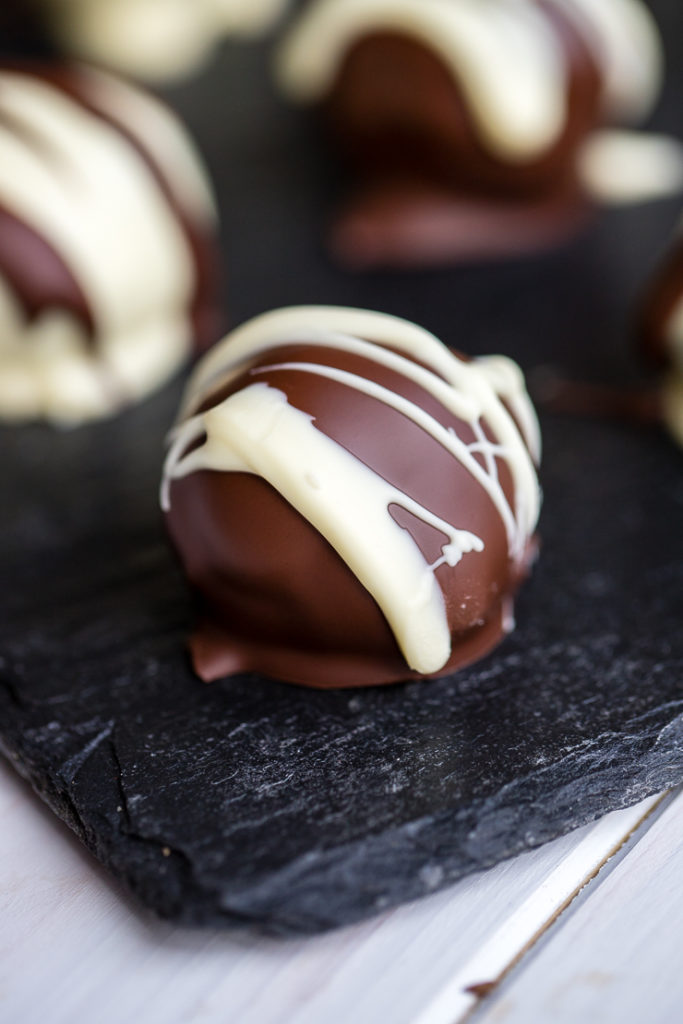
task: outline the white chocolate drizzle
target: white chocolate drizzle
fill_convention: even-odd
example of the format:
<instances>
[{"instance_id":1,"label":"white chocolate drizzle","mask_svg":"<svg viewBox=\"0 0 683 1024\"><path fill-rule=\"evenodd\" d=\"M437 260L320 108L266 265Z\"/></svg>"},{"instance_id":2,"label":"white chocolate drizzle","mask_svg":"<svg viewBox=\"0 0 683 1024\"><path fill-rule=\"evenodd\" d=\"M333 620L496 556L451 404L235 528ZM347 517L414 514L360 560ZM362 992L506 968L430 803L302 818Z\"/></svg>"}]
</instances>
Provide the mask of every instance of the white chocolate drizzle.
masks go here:
<instances>
[{"instance_id":1,"label":"white chocolate drizzle","mask_svg":"<svg viewBox=\"0 0 683 1024\"><path fill-rule=\"evenodd\" d=\"M567 123L569 69L556 31L542 7L533 0L316 0L290 32L280 50L276 70L282 89L295 101L309 103L321 100L330 91L346 53L360 38L375 31L391 31L413 37L435 52L452 74L461 89L482 141L499 157L510 162L530 160L548 150L560 137ZM654 103L661 79L661 52L654 22L638 0L548 0L566 11L585 35L604 71L604 106L608 116L642 116Z\"/></svg>"},{"instance_id":2,"label":"white chocolate drizzle","mask_svg":"<svg viewBox=\"0 0 683 1024\"><path fill-rule=\"evenodd\" d=\"M85 82L89 98L115 122L124 126L137 141L142 150L151 154L169 186L175 202L184 213L201 224L214 225L217 219L217 209L201 156L193 140L170 109L149 92L130 85L124 79L115 77L89 65L78 65L79 76Z\"/></svg>"},{"instance_id":3,"label":"white chocolate drizzle","mask_svg":"<svg viewBox=\"0 0 683 1024\"><path fill-rule=\"evenodd\" d=\"M579 172L584 186L591 196L601 202L615 205L634 204L670 197L683 191L683 146L679 140L663 135L622 130L600 130L588 138L579 152Z\"/></svg>"},{"instance_id":4,"label":"white chocolate drizzle","mask_svg":"<svg viewBox=\"0 0 683 1024\"><path fill-rule=\"evenodd\" d=\"M215 17L218 31L237 34L241 36L253 36L268 31L282 17L291 0L206 0Z\"/></svg>"},{"instance_id":5,"label":"white chocolate drizzle","mask_svg":"<svg viewBox=\"0 0 683 1024\"><path fill-rule=\"evenodd\" d=\"M166 380L189 353L192 340L191 310L197 271L188 240L176 210L162 190L149 163L119 129L49 82L16 69L0 72L0 115L6 115L7 123L0 122L0 203L51 247L79 285L94 324L95 350L88 348L81 324L63 311L46 309L27 325L18 296L13 300L6 282L0 295L0 417L25 418L40 416L67 422L107 414L124 401L140 397ZM128 130L164 174L169 163L167 182L176 203L198 226L209 223L214 216L206 182L189 143L173 118L159 104L103 73L83 70L85 85L93 90L93 102Z\"/></svg>"},{"instance_id":6,"label":"white chocolate drizzle","mask_svg":"<svg viewBox=\"0 0 683 1024\"><path fill-rule=\"evenodd\" d=\"M42 4L66 50L137 76L160 80L188 73L204 60L207 54L223 35L255 36L268 30L283 13L289 0L42 0Z\"/></svg>"},{"instance_id":7,"label":"white chocolate drizzle","mask_svg":"<svg viewBox=\"0 0 683 1024\"><path fill-rule=\"evenodd\" d=\"M364 311L321 307L305 307L277 311L257 318L231 334L200 363L189 385L179 423L171 435L160 497L164 510L170 509L172 482L201 470L251 472L264 478L326 538L380 606L410 667L421 673L437 672L449 661L451 641L444 599L435 574L440 565L457 566L465 554L484 551L484 542L478 535L447 522L388 482L340 445L317 429L310 415L289 405L285 394L257 378L271 371L315 374L374 398L414 422L462 465L488 494L505 527L511 560L521 562L538 517L540 494L530 451L539 454L540 444L537 422L518 367L502 357L466 362L449 351L431 334L398 318ZM294 344L312 345L360 355L409 379L438 399L443 407L471 426L476 440L469 445L419 406L367 377L319 363L276 361L277 348ZM398 525L389 511L392 505L401 507L446 536L439 559L429 564L408 532ZM201 414L194 411L265 352L274 356L272 364L251 369L255 381ZM514 484L514 508L509 503L499 479L498 462L507 464Z\"/></svg>"},{"instance_id":8,"label":"white chocolate drizzle","mask_svg":"<svg viewBox=\"0 0 683 1024\"><path fill-rule=\"evenodd\" d=\"M634 122L646 117L654 106L662 86L663 70L663 57L659 34L654 18L642 0L550 0L572 18L588 43L592 45L603 74L603 102L606 115L618 121Z\"/></svg>"}]
</instances>

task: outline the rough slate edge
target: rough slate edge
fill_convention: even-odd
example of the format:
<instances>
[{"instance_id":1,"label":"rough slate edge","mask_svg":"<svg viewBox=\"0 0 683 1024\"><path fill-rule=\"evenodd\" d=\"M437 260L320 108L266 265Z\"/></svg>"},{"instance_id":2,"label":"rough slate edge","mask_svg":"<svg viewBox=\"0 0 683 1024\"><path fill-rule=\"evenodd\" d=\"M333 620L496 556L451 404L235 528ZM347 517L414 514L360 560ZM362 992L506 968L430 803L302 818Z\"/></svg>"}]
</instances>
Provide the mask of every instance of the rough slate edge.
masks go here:
<instances>
[{"instance_id":1,"label":"rough slate edge","mask_svg":"<svg viewBox=\"0 0 683 1024\"><path fill-rule=\"evenodd\" d=\"M0 750L60 819L64 821L95 856L142 904L162 917L182 924L235 928L249 925L270 934L285 936L308 935L354 923L399 904L423 897L449 886L469 874L480 871L592 822L610 810L627 807L680 783L683 778L683 715L666 725L652 745L660 749L654 758L638 753L637 767L624 775L614 768L592 773L587 781L572 776L580 758L570 758L562 797L566 807L576 809L560 826L542 815L530 816L523 785L498 806L492 802L469 808L464 823L456 812L420 819L356 844L325 851L321 856L305 856L261 885L238 893L205 887L193 876L191 864L181 850L172 850L159 841L128 834L122 853L116 824L105 812L96 824L83 818L65 780L53 779L27 754L19 754L10 740L0 742ZM492 826L487 854L478 858L475 850L467 850L473 823L478 833ZM120 769L113 736L105 735L97 746L106 744L114 774ZM112 780L122 804L126 806L125 790ZM504 833L495 819L502 810L506 815ZM518 829L518 840L510 843L509 831ZM669 765L661 765L661 754L672 759ZM398 850L404 875L398 878ZM88 780L100 789L102 778ZM532 791L538 779L526 779Z\"/></svg>"},{"instance_id":2,"label":"rough slate edge","mask_svg":"<svg viewBox=\"0 0 683 1024\"><path fill-rule=\"evenodd\" d=\"M587 822L608 810L633 803L683 779L683 723L674 708L682 706L683 651L668 650L666 706L646 709L652 720L647 728L627 730L605 764L605 744L582 740L581 725L566 732L572 739L548 798L548 765L509 780L498 793L460 808L414 819L361 840L310 852L287 866L235 886L228 871L219 884L195 857L185 857L183 830L150 838L130 807L136 779L129 759L121 763L122 726L86 718L82 734L65 738L70 745L59 764L42 741L55 712L43 715L18 684L27 667L16 660L22 649L5 636L3 647L14 652L0 675L5 750L42 795L106 865L149 905L165 916L191 922L234 925L252 920L269 930L293 933L348 923L399 902L416 897ZM594 477L614 455L634 455L636 492L653 472L647 495L634 501L632 482L606 484L606 498L625 491L623 531L640 531L640 517L656 510L669 490L680 456L661 439L582 425L575 446L554 453L561 485L551 479L550 501L562 500L567 485L566 464L585 451ZM518 653L534 635L534 584L520 603L523 628L501 653L471 672L457 676L450 695L465 701L472 686L485 692L503 673L505 693L517 713L529 694L514 705L514 687L530 674L538 681L543 675ZM604 651L546 647L535 656L554 659L556 672L597 672L619 685L622 676L643 671L627 641L625 651L615 650L614 623L604 622L591 637ZM154 608L158 602L156 574L168 574L168 556L158 544L151 525L145 547L142 598ZM178 662L186 607L181 588L168 599L163 657ZM422 691L416 686L354 696L356 703L376 708L404 700L411 704ZM548 517L547 550L535 581L542 592L557 568L552 533L556 517ZM127 514L124 526L135 541L149 512L146 501ZM341 714L348 695L306 695L305 701ZM652 608L665 633L676 628L676 608ZM266 698L273 692L281 703L300 691L254 682ZM573 512L581 524L595 510L597 497L577 502ZM610 601L590 602L584 616L610 615ZM661 584L668 565L645 547ZM618 565L613 583L630 585L628 565ZM680 537L669 581L682 566ZM203 688L191 685L190 701L205 700ZM449 683L428 685L438 704L436 688L448 691ZM42 641L44 657L54 652L50 638ZM605 580L589 579L590 589L599 591ZM628 620L622 623L627 636L635 635ZM138 638L139 656L144 655L147 642ZM175 848L169 857L162 855L164 845ZM576 598L567 593L567 608L573 607ZM584 625L579 614L576 625L579 634ZM557 426L549 432L558 445ZM134 834L120 835L121 824ZM111 812L119 804L125 815ZM648 649L650 668L657 668ZM123 765L124 781L116 780ZM680 486L673 507L681 501Z\"/></svg>"}]
</instances>

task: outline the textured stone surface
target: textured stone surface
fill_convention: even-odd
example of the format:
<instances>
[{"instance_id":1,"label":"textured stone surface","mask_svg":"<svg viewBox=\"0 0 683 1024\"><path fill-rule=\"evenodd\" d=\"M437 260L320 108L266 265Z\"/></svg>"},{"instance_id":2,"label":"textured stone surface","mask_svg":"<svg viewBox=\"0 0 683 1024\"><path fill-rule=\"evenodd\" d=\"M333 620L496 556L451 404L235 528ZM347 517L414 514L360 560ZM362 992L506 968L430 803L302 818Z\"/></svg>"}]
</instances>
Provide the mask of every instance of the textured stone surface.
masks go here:
<instances>
[{"instance_id":1,"label":"textured stone surface","mask_svg":"<svg viewBox=\"0 0 683 1024\"><path fill-rule=\"evenodd\" d=\"M177 387L115 421L57 435L39 426L1 432L0 550L4 572L0 606L0 747L105 864L158 913L190 922L254 923L281 932L311 931L354 920L426 892L683 780L683 455L657 431L622 424L546 418L542 558L518 605L518 630L492 657L449 680L360 692L312 693L250 676L205 687L190 674L183 643L192 608L164 538L156 502L162 440L179 396ZM234 321L283 302L330 301L373 306L412 317L472 353L504 349L530 369L549 362L596 381L634 379L625 326L634 295L673 224L677 203L609 214L583 240L551 258L491 269L357 278L338 274L320 258L317 240L329 185L303 122L278 109L265 84L237 89L264 66L262 53L234 50L209 76L175 95L177 105L191 115L221 182ZM218 90L248 98L219 119L204 98Z\"/></svg>"},{"instance_id":2,"label":"textured stone surface","mask_svg":"<svg viewBox=\"0 0 683 1024\"><path fill-rule=\"evenodd\" d=\"M683 638L680 623L683 563L681 455L657 435L558 421L547 424L543 557L519 604L519 631L491 658L449 680L361 692L310 692L248 676L206 687L191 676L182 645L189 609L184 587L161 535L153 485L162 427L170 408L168 395L118 423L60 436L51 442L40 428L5 436L5 482L23 499L3 515L4 540L10 552L0 631L0 700L3 749L92 850L145 901L163 914L189 921L253 921L281 930L315 929L344 922L423 893L683 779Z\"/></svg>"}]
</instances>

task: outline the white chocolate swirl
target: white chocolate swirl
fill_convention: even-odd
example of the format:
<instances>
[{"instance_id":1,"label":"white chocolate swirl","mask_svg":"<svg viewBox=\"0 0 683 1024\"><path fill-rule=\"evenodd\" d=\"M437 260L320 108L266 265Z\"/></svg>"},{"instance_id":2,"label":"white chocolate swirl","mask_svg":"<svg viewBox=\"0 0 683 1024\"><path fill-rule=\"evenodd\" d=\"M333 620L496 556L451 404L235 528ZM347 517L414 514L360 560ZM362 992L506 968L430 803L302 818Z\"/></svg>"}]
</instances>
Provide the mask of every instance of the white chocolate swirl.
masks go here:
<instances>
[{"instance_id":1,"label":"white chocolate swirl","mask_svg":"<svg viewBox=\"0 0 683 1024\"><path fill-rule=\"evenodd\" d=\"M257 379L272 370L314 374L374 398L414 422L468 471L489 496L506 530L510 559L520 563L539 516L540 494L532 457L540 454L539 428L518 367L502 356L466 362L445 348L433 335L399 318L365 311L322 307L305 307L276 311L257 318L233 332L201 362L191 380L165 464L161 495L163 509L170 509L172 482L201 470L252 472L266 480L327 539L381 608L411 669L426 674L439 671L450 660L451 640L444 598L435 574L441 564L455 568L465 554L484 551L483 539L446 521L391 484L315 426L309 414L290 405L285 394ZM443 407L472 428L476 441L468 444L413 402L369 378L315 362L278 362L277 349L293 344L334 349L362 356L403 376L434 396ZM390 513L391 505L399 506L446 535L440 558L430 565L408 532L399 526ZM271 365L253 368L253 382L203 413L194 411L248 368L264 352L273 357ZM506 463L514 485L514 503L510 504L499 479L498 462Z\"/></svg>"},{"instance_id":2,"label":"white chocolate swirl","mask_svg":"<svg viewBox=\"0 0 683 1024\"><path fill-rule=\"evenodd\" d=\"M568 120L568 66L557 34L542 6L531 0L314 0L281 46L276 69L281 88L294 100L306 103L319 101L330 91L346 53L355 42L371 32L392 31L411 36L432 50L450 71L462 91L483 143L498 157L510 162L531 160L550 148L560 137ZM640 0L548 0L570 15L604 70L604 106L607 117L641 117L652 107L660 88L662 56L654 21Z\"/></svg>"}]
</instances>

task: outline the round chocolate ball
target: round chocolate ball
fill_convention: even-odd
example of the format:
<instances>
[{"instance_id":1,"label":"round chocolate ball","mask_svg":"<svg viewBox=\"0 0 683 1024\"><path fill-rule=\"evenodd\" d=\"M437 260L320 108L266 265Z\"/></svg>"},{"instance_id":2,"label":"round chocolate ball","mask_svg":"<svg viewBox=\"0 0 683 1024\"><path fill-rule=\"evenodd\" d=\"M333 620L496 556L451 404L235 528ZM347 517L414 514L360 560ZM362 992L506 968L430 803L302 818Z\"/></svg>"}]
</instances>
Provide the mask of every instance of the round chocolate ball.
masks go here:
<instances>
[{"instance_id":1,"label":"round chocolate ball","mask_svg":"<svg viewBox=\"0 0 683 1024\"><path fill-rule=\"evenodd\" d=\"M493 0L487 3L434 0L316 0L302 16L281 48L277 71L284 90L292 100L317 106L333 140L352 166L362 188L333 236L333 247L351 262L418 262L423 259L522 252L548 243L575 229L587 205L579 155L588 137L600 124L639 118L650 109L660 84L661 52L653 20L639 0Z\"/></svg>"},{"instance_id":2,"label":"round chocolate ball","mask_svg":"<svg viewBox=\"0 0 683 1024\"><path fill-rule=\"evenodd\" d=\"M62 423L73 423L110 414L147 394L166 381L193 350L203 350L221 335L217 294L216 221L210 189L192 143L173 114L159 101L111 75L78 65L13 63L0 67L0 420L43 418Z\"/></svg>"},{"instance_id":3,"label":"round chocolate ball","mask_svg":"<svg viewBox=\"0 0 683 1024\"><path fill-rule=\"evenodd\" d=\"M206 680L253 669L275 678L316 687L363 686L447 673L486 654L512 626L511 598L528 568L539 507L539 491L534 462L539 453L538 427L519 369L503 356L471 361L448 350L431 334L398 318L356 310L314 307L275 311L242 326L206 356L192 378L166 460L162 496L170 535L200 602L200 621L190 643L196 671Z\"/></svg>"}]
</instances>

